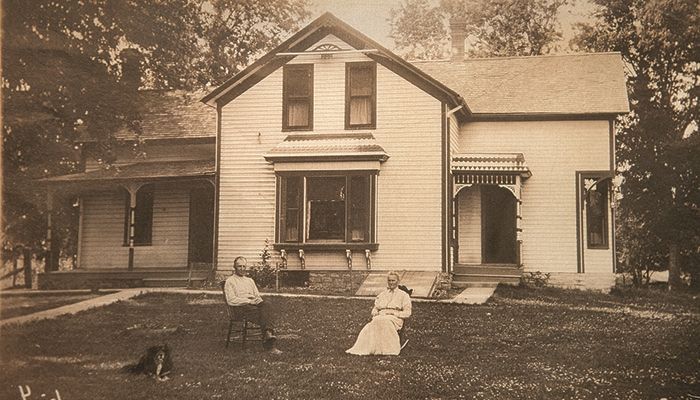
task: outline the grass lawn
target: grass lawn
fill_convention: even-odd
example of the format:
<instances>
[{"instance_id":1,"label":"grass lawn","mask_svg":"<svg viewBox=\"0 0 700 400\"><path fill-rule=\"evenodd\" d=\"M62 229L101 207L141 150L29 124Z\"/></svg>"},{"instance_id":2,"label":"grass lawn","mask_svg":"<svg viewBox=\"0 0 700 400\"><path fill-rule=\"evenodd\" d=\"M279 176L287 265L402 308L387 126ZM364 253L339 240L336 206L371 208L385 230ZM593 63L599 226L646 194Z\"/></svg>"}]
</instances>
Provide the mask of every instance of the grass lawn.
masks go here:
<instances>
[{"instance_id":1,"label":"grass lawn","mask_svg":"<svg viewBox=\"0 0 700 400\"><path fill-rule=\"evenodd\" d=\"M41 294L33 293L24 295L22 294L8 294L0 295L0 319L8 319L58 307L79 302L85 300L103 295L106 293L96 294L86 292L78 294L66 294L62 293L56 294Z\"/></svg>"},{"instance_id":2,"label":"grass lawn","mask_svg":"<svg viewBox=\"0 0 700 400\"><path fill-rule=\"evenodd\" d=\"M700 395L700 301L697 297L660 293L626 292L614 295L547 289L500 288L489 303L479 306L415 302L407 347L399 357L359 357L345 354L368 317L371 300L268 297L278 311L279 356L263 353L256 342L243 350L237 347L224 349L225 315L220 294L152 294L70 316L18 326L3 328L0 352L3 373L0 382L0 399L20 399L18 385L30 385L34 398L50 398L57 389L63 399L259 399L287 398L306 399L424 399L431 398L538 399L542 398L611 399L695 398ZM119 371L124 364L135 362L146 347L166 341L172 348L175 367L171 381L159 382L144 376L128 376Z\"/></svg>"}]
</instances>

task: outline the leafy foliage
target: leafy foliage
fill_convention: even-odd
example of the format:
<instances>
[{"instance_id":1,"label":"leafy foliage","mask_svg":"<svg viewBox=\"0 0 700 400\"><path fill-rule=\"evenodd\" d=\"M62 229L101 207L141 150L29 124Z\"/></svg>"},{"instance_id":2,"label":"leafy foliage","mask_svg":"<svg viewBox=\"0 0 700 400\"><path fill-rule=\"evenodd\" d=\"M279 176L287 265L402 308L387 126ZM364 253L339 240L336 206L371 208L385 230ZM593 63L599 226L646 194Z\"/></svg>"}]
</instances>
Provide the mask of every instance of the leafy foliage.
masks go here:
<instances>
[{"instance_id":1,"label":"leafy foliage","mask_svg":"<svg viewBox=\"0 0 700 400\"><path fill-rule=\"evenodd\" d=\"M79 171L81 164L80 149L73 146L78 138L94 139L98 145L83 149L86 156L100 160L107 168L114 160L114 132L125 127L140 135L137 89L194 89L209 84L219 84L246 65L257 55L275 46L287 32L294 30L308 15L308 0L183 0L139 2L94 0L76 1L42 0L8 0L2 2L3 26L2 44L3 130L3 223L5 236L4 247L21 244L41 250L45 233L45 188L39 188L36 179ZM70 207L57 210L58 218L71 219L74 211ZM68 226L59 219L56 226Z\"/></svg>"},{"instance_id":2,"label":"leafy foliage","mask_svg":"<svg viewBox=\"0 0 700 400\"><path fill-rule=\"evenodd\" d=\"M539 288L547 285L551 275L550 273L544 273L540 271L536 271L532 272L524 272L520 279L520 285L527 287L535 287Z\"/></svg>"},{"instance_id":3,"label":"leafy foliage","mask_svg":"<svg viewBox=\"0 0 700 400\"><path fill-rule=\"evenodd\" d=\"M277 270L269 263L272 256L270 249L270 244L268 239L266 238L264 246L260 254L260 262L255 263L248 271L248 275L254 280L259 287L263 288L268 287L273 287L275 284Z\"/></svg>"},{"instance_id":4,"label":"leafy foliage","mask_svg":"<svg viewBox=\"0 0 700 400\"><path fill-rule=\"evenodd\" d=\"M443 10L434 6L427 0L406 0L396 9L392 9L390 15L391 32L390 36L394 39L396 48L406 59L436 59L445 58L449 53L448 31L446 25L446 16Z\"/></svg>"},{"instance_id":5,"label":"leafy foliage","mask_svg":"<svg viewBox=\"0 0 700 400\"><path fill-rule=\"evenodd\" d=\"M595 0L599 7L595 24L580 25L575 43L581 50L620 51L628 68L627 78L632 112L620 122L617 137L617 151L618 169L624 179L621 189L620 214L621 229L620 246L622 265L628 269L641 269L661 263L669 267L669 282L672 287L680 286L680 267L693 274L696 281L700 282L700 266L692 262L700 250L700 174L700 137L698 133L698 102L700 75L700 53L696 44L700 42L700 12L695 1L687 0L624 1L620 0Z\"/></svg>"},{"instance_id":6,"label":"leafy foliage","mask_svg":"<svg viewBox=\"0 0 700 400\"><path fill-rule=\"evenodd\" d=\"M555 43L562 38L557 13L568 0L441 0L438 6L431 6L427 0L406 0L398 9L392 10L391 22L392 33L398 52L412 58L431 59L447 54L446 32L447 20L463 23L466 30L468 47L467 52L472 56L516 56L545 54L555 49Z\"/></svg>"}]
</instances>

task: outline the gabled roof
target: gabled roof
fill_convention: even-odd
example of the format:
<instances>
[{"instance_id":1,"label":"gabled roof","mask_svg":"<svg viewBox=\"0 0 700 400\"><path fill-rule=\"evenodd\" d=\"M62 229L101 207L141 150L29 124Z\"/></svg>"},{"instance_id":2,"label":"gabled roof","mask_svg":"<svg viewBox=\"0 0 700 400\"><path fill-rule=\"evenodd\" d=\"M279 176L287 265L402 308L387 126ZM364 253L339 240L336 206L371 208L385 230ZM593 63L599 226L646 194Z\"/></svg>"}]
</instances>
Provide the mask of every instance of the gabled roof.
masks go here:
<instances>
[{"instance_id":1,"label":"gabled roof","mask_svg":"<svg viewBox=\"0 0 700 400\"><path fill-rule=\"evenodd\" d=\"M214 110L199 101L204 92L188 92L180 90L143 90L138 93L137 100L142 119L141 124L143 134L139 137L144 140L183 139L211 139L212 143L216 135L216 114ZM119 140L134 140L137 136L131 131L125 128L115 133L115 138ZM93 141L87 137L80 141L86 142Z\"/></svg>"},{"instance_id":2,"label":"gabled roof","mask_svg":"<svg viewBox=\"0 0 700 400\"><path fill-rule=\"evenodd\" d=\"M286 53L303 51L327 35L332 34L358 50L369 49L378 51L366 54L367 56L408 80L423 90L437 98L448 103L452 107L463 106L459 113L463 116L467 116L470 111L458 93L395 54L378 43L339 19L330 13L326 12L308 25L282 43L276 48L237 74L204 97L201 101L212 106L216 104L221 105L226 104L294 57L290 55L279 55L279 53Z\"/></svg>"},{"instance_id":3,"label":"gabled roof","mask_svg":"<svg viewBox=\"0 0 700 400\"><path fill-rule=\"evenodd\" d=\"M344 159L385 161L388 157L387 153L376 141L372 133L356 133L325 134L291 134L273 148L264 156L267 161L297 160Z\"/></svg>"},{"instance_id":4,"label":"gabled roof","mask_svg":"<svg viewBox=\"0 0 700 400\"><path fill-rule=\"evenodd\" d=\"M460 61L418 61L413 64L459 93L469 105L474 116L493 114L528 114L532 115L545 114L589 115L594 114L616 114L629 112L623 62L619 53L590 53L583 54L475 59Z\"/></svg>"},{"instance_id":5,"label":"gabled roof","mask_svg":"<svg viewBox=\"0 0 700 400\"><path fill-rule=\"evenodd\" d=\"M123 181L145 179L150 180L180 178L194 178L211 176L215 176L215 160L209 160L168 161L156 162L142 162L124 165L107 169L100 169L81 173L59 176L43 179L41 181L52 183L109 181Z\"/></svg>"}]
</instances>

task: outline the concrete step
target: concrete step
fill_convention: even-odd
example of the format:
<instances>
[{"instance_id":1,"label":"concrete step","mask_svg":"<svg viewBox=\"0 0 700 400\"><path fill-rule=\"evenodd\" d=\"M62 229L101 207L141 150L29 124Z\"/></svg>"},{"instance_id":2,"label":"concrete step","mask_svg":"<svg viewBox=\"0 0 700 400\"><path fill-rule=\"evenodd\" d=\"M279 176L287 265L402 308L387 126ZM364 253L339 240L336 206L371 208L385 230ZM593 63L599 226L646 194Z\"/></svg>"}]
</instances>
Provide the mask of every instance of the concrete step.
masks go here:
<instances>
[{"instance_id":1,"label":"concrete step","mask_svg":"<svg viewBox=\"0 0 700 400\"><path fill-rule=\"evenodd\" d=\"M519 284L519 280L515 281L502 281L498 282L494 281L472 282L466 281L452 281L452 287L460 289L469 288L487 288L499 285L499 284L514 285Z\"/></svg>"},{"instance_id":2,"label":"concrete step","mask_svg":"<svg viewBox=\"0 0 700 400\"><path fill-rule=\"evenodd\" d=\"M520 275L503 275L481 274L455 274L453 277L453 282L496 282L511 283L513 282L518 283L520 279Z\"/></svg>"},{"instance_id":3,"label":"concrete step","mask_svg":"<svg viewBox=\"0 0 700 400\"><path fill-rule=\"evenodd\" d=\"M456 274L481 274L504 275L520 275L522 270L512 265L455 265L453 272Z\"/></svg>"}]
</instances>

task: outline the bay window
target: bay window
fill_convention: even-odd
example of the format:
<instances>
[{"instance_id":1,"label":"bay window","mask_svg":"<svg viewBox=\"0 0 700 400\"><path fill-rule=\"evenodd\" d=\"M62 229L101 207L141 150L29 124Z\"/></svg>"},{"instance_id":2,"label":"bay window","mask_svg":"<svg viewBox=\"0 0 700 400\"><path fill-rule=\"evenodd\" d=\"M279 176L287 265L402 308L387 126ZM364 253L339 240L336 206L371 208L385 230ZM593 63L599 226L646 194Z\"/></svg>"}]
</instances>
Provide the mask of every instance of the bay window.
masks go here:
<instances>
[{"instance_id":1,"label":"bay window","mask_svg":"<svg viewBox=\"0 0 700 400\"><path fill-rule=\"evenodd\" d=\"M277 243L318 244L365 244L373 242L373 218L374 188L376 184L376 175L365 172L361 173L345 173L311 174L299 173L278 175L278 220Z\"/></svg>"}]
</instances>

